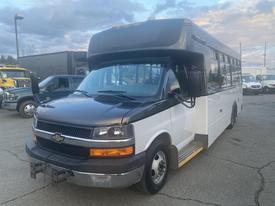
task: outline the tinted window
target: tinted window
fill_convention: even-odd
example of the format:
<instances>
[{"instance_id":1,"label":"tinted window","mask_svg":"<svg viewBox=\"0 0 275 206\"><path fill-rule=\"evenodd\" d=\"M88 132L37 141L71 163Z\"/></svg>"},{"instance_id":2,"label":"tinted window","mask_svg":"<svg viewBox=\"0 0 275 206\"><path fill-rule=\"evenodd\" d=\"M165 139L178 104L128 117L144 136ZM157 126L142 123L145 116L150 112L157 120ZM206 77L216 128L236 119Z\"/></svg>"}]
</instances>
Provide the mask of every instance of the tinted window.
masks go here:
<instances>
[{"instance_id":1,"label":"tinted window","mask_svg":"<svg viewBox=\"0 0 275 206\"><path fill-rule=\"evenodd\" d=\"M256 78L254 76L250 75L248 76L243 76L242 78L244 83L245 82L256 82Z\"/></svg>"},{"instance_id":2,"label":"tinted window","mask_svg":"<svg viewBox=\"0 0 275 206\"><path fill-rule=\"evenodd\" d=\"M69 83L68 78L58 78L58 88L61 89L65 88L69 88Z\"/></svg>"},{"instance_id":3,"label":"tinted window","mask_svg":"<svg viewBox=\"0 0 275 206\"><path fill-rule=\"evenodd\" d=\"M215 51L216 55L217 58L215 60L213 53L213 49L211 49L210 60L210 67L208 71L208 92L209 94L217 92L231 87L237 85L241 84L241 67L237 65L240 64L240 61L229 56L223 54L218 51Z\"/></svg>"},{"instance_id":4,"label":"tinted window","mask_svg":"<svg viewBox=\"0 0 275 206\"><path fill-rule=\"evenodd\" d=\"M214 93L219 90L220 90L221 78L221 76L219 68L219 64L218 60L219 54L215 51L211 51L214 52L214 56L213 54L210 60L210 66L208 74L208 92L210 93Z\"/></svg>"},{"instance_id":5,"label":"tinted window","mask_svg":"<svg viewBox=\"0 0 275 206\"><path fill-rule=\"evenodd\" d=\"M57 77L48 82L47 87L46 85L47 90L52 92L53 91L65 89L69 88L69 85L68 78Z\"/></svg>"},{"instance_id":6,"label":"tinted window","mask_svg":"<svg viewBox=\"0 0 275 206\"><path fill-rule=\"evenodd\" d=\"M160 64L119 64L117 65L108 66L91 71L89 75L85 78L79 86L78 89L86 91L91 95L95 94L110 93L123 93L130 96L136 96L151 97L157 94L159 90L161 78L164 70L164 65Z\"/></svg>"},{"instance_id":7,"label":"tinted window","mask_svg":"<svg viewBox=\"0 0 275 206\"><path fill-rule=\"evenodd\" d=\"M78 78L72 77L74 78L70 78L70 88L74 90L77 88L83 79L82 78Z\"/></svg>"}]
</instances>

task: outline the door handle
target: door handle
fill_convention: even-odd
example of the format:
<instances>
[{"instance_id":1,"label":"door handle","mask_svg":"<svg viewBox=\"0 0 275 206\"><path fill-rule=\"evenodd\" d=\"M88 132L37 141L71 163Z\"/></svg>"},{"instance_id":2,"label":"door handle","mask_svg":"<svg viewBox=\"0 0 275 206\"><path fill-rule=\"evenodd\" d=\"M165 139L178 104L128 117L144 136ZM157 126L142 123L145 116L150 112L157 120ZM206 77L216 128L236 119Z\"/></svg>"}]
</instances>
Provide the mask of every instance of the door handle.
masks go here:
<instances>
[{"instance_id":1,"label":"door handle","mask_svg":"<svg viewBox=\"0 0 275 206\"><path fill-rule=\"evenodd\" d=\"M221 112L223 112L223 109L218 110Z\"/></svg>"}]
</instances>

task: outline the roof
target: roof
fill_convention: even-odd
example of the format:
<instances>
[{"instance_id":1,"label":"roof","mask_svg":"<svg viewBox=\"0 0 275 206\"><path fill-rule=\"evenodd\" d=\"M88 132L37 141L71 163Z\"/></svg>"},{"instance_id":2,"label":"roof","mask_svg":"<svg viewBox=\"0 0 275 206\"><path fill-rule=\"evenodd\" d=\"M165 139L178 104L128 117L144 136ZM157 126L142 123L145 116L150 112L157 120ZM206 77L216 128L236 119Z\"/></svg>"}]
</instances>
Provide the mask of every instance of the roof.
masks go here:
<instances>
[{"instance_id":1,"label":"roof","mask_svg":"<svg viewBox=\"0 0 275 206\"><path fill-rule=\"evenodd\" d=\"M19 57L19 60L22 59L30 57L41 56L52 55L56 54L69 53L79 54L86 55L87 52L85 51L58 51L60 52L45 53L40 54L36 54L32 55L24 56Z\"/></svg>"},{"instance_id":2,"label":"roof","mask_svg":"<svg viewBox=\"0 0 275 206\"><path fill-rule=\"evenodd\" d=\"M238 53L234 51L213 37L205 31L188 19L161 19L159 20L148 20L148 21L114 27L96 34L92 36L89 47L88 53L88 57L104 54L113 53L143 50L188 50L192 51L192 43L194 39L197 39L211 47L237 58L239 57Z\"/></svg>"},{"instance_id":3,"label":"roof","mask_svg":"<svg viewBox=\"0 0 275 206\"><path fill-rule=\"evenodd\" d=\"M27 69L26 68L18 67L16 66L18 65L0 65L0 70L17 70L26 71Z\"/></svg>"}]
</instances>

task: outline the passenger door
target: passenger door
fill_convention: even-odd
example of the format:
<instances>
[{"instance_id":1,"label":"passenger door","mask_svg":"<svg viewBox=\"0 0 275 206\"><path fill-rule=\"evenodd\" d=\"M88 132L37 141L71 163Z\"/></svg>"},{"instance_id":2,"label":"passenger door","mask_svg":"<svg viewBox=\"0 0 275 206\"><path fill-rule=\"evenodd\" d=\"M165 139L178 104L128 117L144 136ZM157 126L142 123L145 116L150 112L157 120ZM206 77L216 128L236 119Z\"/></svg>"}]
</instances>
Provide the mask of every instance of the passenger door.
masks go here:
<instances>
[{"instance_id":1,"label":"passenger door","mask_svg":"<svg viewBox=\"0 0 275 206\"><path fill-rule=\"evenodd\" d=\"M55 99L56 99L69 95L71 91L69 87L69 81L67 77L55 77L46 85L45 89L40 95L41 100L44 101L49 101Z\"/></svg>"},{"instance_id":2,"label":"passenger door","mask_svg":"<svg viewBox=\"0 0 275 206\"><path fill-rule=\"evenodd\" d=\"M171 126L172 130L171 132L173 137L172 138L173 144L175 144L179 151L186 145L191 141L194 139L194 122L195 112L194 108L187 108L172 96L168 97L169 98L174 98L168 101L174 101L174 106L170 108L171 122ZM172 84L174 88L176 87L180 88L181 91L183 90L180 86L180 85L173 71L171 69L169 72L168 84L167 82L168 88L169 88Z\"/></svg>"},{"instance_id":3,"label":"passenger door","mask_svg":"<svg viewBox=\"0 0 275 206\"><path fill-rule=\"evenodd\" d=\"M51 100L56 99L58 99L69 95L72 91L69 86L69 78L67 77L58 77L57 80L57 86L50 94L50 96Z\"/></svg>"}]
</instances>

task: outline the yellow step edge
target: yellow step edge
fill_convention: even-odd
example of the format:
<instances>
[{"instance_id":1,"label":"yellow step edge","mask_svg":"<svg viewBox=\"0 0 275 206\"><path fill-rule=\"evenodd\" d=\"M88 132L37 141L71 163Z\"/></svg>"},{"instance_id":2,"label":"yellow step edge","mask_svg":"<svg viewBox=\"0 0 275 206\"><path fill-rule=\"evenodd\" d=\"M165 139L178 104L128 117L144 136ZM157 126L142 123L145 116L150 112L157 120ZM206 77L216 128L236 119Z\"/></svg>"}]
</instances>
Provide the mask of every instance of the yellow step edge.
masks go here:
<instances>
[{"instance_id":1,"label":"yellow step edge","mask_svg":"<svg viewBox=\"0 0 275 206\"><path fill-rule=\"evenodd\" d=\"M182 167L184 165L188 162L199 153L203 150L203 147L202 147L198 148L198 149L193 151L191 155L190 155L186 158L181 161L178 165L178 168Z\"/></svg>"}]
</instances>

